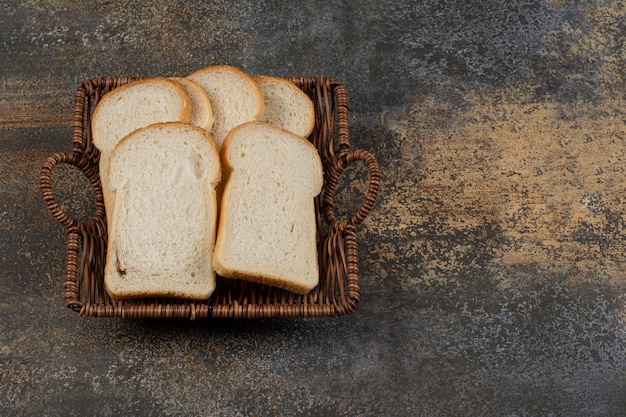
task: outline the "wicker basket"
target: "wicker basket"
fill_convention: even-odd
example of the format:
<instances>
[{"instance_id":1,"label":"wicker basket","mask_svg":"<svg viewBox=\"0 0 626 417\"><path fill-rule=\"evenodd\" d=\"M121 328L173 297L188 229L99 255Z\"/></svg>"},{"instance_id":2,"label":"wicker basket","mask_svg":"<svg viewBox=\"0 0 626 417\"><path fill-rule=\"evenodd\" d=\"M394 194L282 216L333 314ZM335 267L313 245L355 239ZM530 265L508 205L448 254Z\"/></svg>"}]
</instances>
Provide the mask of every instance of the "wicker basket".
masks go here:
<instances>
[{"instance_id":1,"label":"wicker basket","mask_svg":"<svg viewBox=\"0 0 626 417\"><path fill-rule=\"evenodd\" d=\"M102 95L119 86L138 79L127 77L123 78L102 78L85 81L77 90L75 100L72 145L72 152L55 153L46 160L41 170L40 183L44 200L55 219L65 227L67 240L66 269L64 291L65 305L84 316L107 317L182 317L191 319L215 317L244 318L314 316L336 316L354 312L359 299L359 286L356 227L368 215L376 200L380 181L380 171L375 157L367 151L351 149L348 128L348 101L344 85L327 78L288 78L313 99L316 120L314 130L308 139L319 149L324 169L324 187L316 202L318 249L320 272L319 285L306 295L299 295L265 285L217 277L216 290L209 299L201 302L170 298L148 298L128 300L117 300L110 297L104 289L103 279L107 242L107 231L103 198L98 168L99 152L93 145L89 126L92 112ZM75 166L88 178L95 195L95 214L89 221L80 222L66 215L54 199L51 176L56 165L64 163ZM357 160L363 161L367 166L369 173L368 189L364 201L354 216L346 220L336 219L334 212L334 194L341 175L348 165Z\"/></svg>"}]
</instances>

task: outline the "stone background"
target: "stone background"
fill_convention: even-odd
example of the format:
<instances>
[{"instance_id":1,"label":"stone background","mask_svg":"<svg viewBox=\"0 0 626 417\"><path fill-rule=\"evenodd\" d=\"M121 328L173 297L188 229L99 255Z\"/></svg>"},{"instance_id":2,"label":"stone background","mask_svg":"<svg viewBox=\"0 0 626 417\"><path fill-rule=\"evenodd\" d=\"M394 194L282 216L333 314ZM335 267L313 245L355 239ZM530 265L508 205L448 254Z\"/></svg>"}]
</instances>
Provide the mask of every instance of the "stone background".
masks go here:
<instances>
[{"instance_id":1,"label":"stone background","mask_svg":"<svg viewBox=\"0 0 626 417\"><path fill-rule=\"evenodd\" d=\"M626 192L626 5L623 1L437 0L411 1L179 1L0 1L0 316L0 415L97 416L137 415L190 416L626 416L626 278L624 270ZM255 74L328 76L345 83L350 99L351 138L354 146L374 152L382 168L381 194L373 213L358 229L362 301L353 315L330 319L206 321L87 319L63 307L64 233L43 205L38 182L40 164L53 152L69 150L74 89L85 79L102 76L186 75L199 68L225 62ZM58 169L58 197L77 218L89 218L93 208L88 182L71 169ZM345 218L356 210L363 196L367 171L359 165L345 172L336 205Z\"/></svg>"}]
</instances>

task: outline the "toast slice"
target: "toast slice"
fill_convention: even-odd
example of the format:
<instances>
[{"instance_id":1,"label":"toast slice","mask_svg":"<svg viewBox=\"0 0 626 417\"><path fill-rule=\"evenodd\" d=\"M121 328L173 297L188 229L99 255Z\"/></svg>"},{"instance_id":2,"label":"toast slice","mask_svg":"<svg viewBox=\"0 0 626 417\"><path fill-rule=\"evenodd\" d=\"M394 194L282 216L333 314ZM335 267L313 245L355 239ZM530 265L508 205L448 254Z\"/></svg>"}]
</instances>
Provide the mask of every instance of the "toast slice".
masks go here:
<instances>
[{"instance_id":1,"label":"toast slice","mask_svg":"<svg viewBox=\"0 0 626 417\"><path fill-rule=\"evenodd\" d=\"M303 137L308 137L311 133L313 129L315 121L314 106L310 98L297 86L293 83L283 78L268 76L258 75L253 78L261 90L264 100L264 111L259 120L269 123Z\"/></svg>"},{"instance_id":2,"label":"toast slice","mask_svg":"<svg viewBox=\"0 0 626 417\"><path fill-rule=\"evenodd\" d=\"M263 98L260 90L250 75L235 67L224 65L207 67L190 74L187 78L202 86L207 94L213 110L214 122L211 132L219 149L220 149L228 132L235 127L246 122L257 120L263 111Z\"/></svg>"},{"instance_id":3,"label":"toast slice","mask_svg":"<svg viewBox=\"0 0 626 417\"><path fill-rule=\"evenodd\" d=\"M114 201L114 197L109 189L109 158L117 144L125 137L136 129L155 123L174 121L188 122L191 114L191 106L189 98L182 87L175 82L161 77L157 77L139 81L121 86L104 95L94 110L91 123L93 143L100 151L100 175L102 186L107 220L110 224Z\"/></svg>"},{"instance_id":4,"label":"toast slice","mask_svg":"<svg viewBox=\"0 0 626 417\"><path fill-rule=\"evenodd\" d=\"M211 104L206 93L202 87L196 83L184 77L170 77L170 79L180 84L183 88L190 99L191 107L191 113L189 122L210 132L213 125L213 113Z\"/></svg>"},{"instance_id":5,"label":"toast slice","mask_svg":"<svg viewBox=\"0 0 626 417\"><path fill-rule=\"evenodd\" d=\"M218 274L227 278L237 278L266 284L303 294L314 288L319 282L314 197L320 193L323 183L322 163L316 148L304 138L264 122L250 122L234 128L225 140L221 153L222 167L228 173L222 196L220 215L213 265Z\"/></svg>"},{"instance_id":6,"label":"toast slice","mask_svg":"<svg viewBox=\"0 0 626 417\"><path fill-rule=\"evenodd\" d=\"M115 298L152 297L175 297L200 300L208 298L215 289L215 273L212 267L212 258L216 231L217 205L215 189L221 177L219 155L212 139L205 130L187 123L165 123L151 125L133 132L117 145L110 158L110 187L116 198L109 233L104 281L108 293Z\"/></svg>"}]
</instances>

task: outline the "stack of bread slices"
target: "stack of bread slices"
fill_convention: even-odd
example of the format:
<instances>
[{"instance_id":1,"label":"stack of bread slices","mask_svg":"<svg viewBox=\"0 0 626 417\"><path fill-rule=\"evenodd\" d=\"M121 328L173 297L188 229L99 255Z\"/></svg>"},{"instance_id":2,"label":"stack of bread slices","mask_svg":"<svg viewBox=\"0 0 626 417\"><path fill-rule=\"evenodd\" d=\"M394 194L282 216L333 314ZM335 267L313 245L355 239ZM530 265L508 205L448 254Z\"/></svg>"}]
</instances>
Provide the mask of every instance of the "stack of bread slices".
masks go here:
<instances>
[{"instance_id":1,"label":"stack of bread slices","mask_svg":"<svg viewBox=\"0 0 626 417\"><path fill-rule=\"evenodd\" d=\"M108 244L105 271L105 288L113 298L154 297L176 297L199 300L208 299L215 289L217 274L226 278L249 280L304 294L319 284L314 197L320 193L323 183L322 164L317 150L307 139L314 126L313 102L297 86L282 78L250 75L235 67L222 65L204 68L184 77L158 77L145 79L119 87L104 95L94 110L91 125L93 142L100 151L100 171L108 228Z\"/></svg>"}]
</instances>

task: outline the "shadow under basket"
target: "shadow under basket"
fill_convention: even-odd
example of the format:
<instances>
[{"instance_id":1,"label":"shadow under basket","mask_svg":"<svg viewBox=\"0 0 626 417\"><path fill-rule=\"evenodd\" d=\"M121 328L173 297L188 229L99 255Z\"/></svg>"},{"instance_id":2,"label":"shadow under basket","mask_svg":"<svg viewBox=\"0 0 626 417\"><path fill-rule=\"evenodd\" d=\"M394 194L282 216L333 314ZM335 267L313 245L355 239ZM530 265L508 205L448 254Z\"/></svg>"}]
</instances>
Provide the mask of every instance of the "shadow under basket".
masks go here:
<instances>
[{"instance_id":1,"label":"shadow under basket","mask_svg":"<svg viewBox=\"0 0 626 417\"><path fill-rule=\"evenodd\" d=\"M111 298L104 289L104 273L107 245L107 229L104 203L99 174L99 151L93 145L90 129L91 115L100 98L110 90L139 79L131 77L88 79L76 90L72 136L73 151L56 153L46 160L41 170L40 183L44 199L53 216L66 230L67 248L64 293L65 305L81 315L99 317L184 318L192 319L217 317L228 318L302 317L345 315L354 311L359 300L358 251L356 228L370 212L376 200L380 182L380 170L375 157L367 151L351 149L348 125L348 98L343 84L327 78L296 77L286 78L299 86L313 101L315 112L315 127L309 139L318 149L324 169L324 185L321 193L315 200L317 228L317 246L320 274L318 286L303 296L265 285L218 277L216 288L211 297L203 301L194 301L172 298L145 298L122 300ZM52 173L57 164L69 164L79 169L89 181L95 196L95 213L89 221L80 222L67 215L56 201L52 189ZM355 214L347 220L336 219L334 212L334 194L343 171L354 161L364 161L368 170L368 185L364 200Z\"/></svg>"}]
</instances>

